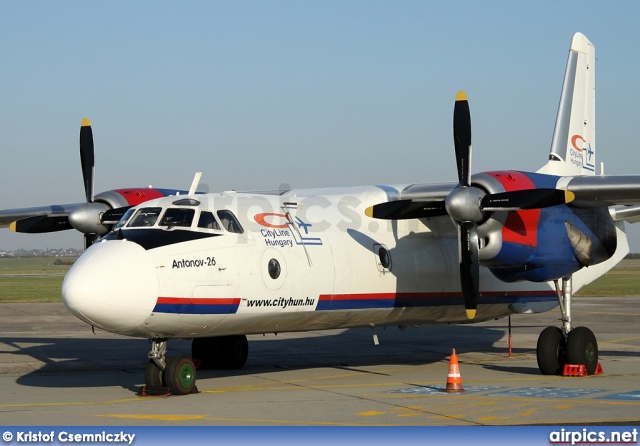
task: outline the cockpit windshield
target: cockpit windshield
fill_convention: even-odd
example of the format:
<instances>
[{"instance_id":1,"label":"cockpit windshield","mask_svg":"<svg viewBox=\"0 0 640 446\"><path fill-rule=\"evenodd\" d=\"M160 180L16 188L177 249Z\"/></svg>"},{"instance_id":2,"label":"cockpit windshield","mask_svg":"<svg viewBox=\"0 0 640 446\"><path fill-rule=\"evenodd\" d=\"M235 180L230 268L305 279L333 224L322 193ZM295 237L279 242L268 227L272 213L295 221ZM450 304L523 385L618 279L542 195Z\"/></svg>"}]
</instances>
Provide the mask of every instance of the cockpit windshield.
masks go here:
<instances>
[{"instance_id":1,"label":"cockpit windshield","mask_svg":"<svg viewBox=\"0 0 640 446\"><path fill-rule=\"evenodd\" d=\"M161 207L146 207L138 210L138 211L127 226L128 227L149 227L154 225L159 216L162 209Z\"/></svg>"},{"instance_id":2,"label":"cockpit windshield","mask_svg":"<svg viewBox=\"0 0 640 446\"><path fill-rule=\"evenodd\" d=\"M190 228L197 217L197 228L201 230L227 231L233 233L242 234L244 231L238 220L232 211L225 209L215 212L204 210L198 212L198 208L188 207L172 207L168 208L158 207L145 207L137 209L129 209L123 216L115 226L113 230L133 228L166 227L165 229L171 229L176 227L185 228Z\"/></svg>"},{"instance_id":3,"label":"cockpit windshield","mask_svg":"<svg viewBox=\"0 0 640 446\"><path fill-rule=\"evenodd\" d=\"M195 213L194 209L190 208L168 208L164 214L159 224L161 226L167 226L170 228L178 226L181 227L190 227L192 223Z\"/></svg>"}]
</instances>

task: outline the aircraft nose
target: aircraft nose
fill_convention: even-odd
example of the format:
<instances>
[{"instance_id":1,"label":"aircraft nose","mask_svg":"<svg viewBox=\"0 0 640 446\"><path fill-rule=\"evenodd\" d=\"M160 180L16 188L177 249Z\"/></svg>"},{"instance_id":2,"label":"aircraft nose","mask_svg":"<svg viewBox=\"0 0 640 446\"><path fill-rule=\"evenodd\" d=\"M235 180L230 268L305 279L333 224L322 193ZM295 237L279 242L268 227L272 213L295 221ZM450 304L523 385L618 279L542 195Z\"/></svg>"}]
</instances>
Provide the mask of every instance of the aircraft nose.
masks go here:
<instances>
[{"instance_id":1,"label":"aircraft nose","mask_svg":"<svg viewBox=\"0 0 640 446\"><path fill-rule=\"evenodd\" d=\"M147 251L137 244L123 240L99 242L91 246L76 262L68 272L63 282L62 291L63 302L72 313L81 319L95 326L111 332L126 334L144 322L153 310L158 294L158 282L156 270Z\"/></svg>"}]
</instances>

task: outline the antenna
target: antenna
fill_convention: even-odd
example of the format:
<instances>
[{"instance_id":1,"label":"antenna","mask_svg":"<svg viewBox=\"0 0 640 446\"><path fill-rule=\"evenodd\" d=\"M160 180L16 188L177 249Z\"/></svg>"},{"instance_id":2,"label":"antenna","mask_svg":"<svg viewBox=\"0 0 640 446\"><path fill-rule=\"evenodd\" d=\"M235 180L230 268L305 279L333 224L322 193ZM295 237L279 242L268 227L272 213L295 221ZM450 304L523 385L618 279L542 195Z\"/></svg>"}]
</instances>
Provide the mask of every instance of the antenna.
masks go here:
<instances>
[{"instance_id":1,"label":"antenna","mask_svg":"<svg viewBox=\"0 0 640 446\"><path fill-rule=\"evenodd\" d=\"M188 194L188 195L192 195L195 193L201 177L202 176L202 172L196 172L190 188Z\"/></svg>"}]
</instances>

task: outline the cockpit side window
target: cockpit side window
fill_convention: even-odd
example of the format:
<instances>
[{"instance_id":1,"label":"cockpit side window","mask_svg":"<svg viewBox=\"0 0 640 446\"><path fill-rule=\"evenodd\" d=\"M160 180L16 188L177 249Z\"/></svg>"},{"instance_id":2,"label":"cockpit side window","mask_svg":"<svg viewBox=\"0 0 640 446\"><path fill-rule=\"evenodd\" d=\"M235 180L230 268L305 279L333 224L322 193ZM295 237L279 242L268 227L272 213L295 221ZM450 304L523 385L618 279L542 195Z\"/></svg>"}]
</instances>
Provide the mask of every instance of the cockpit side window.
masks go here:
<instances>
[{"instance_id":1,"label":"cockpit side window","mask_svg":"<svg viewBox=\"0 0 640 446\"><path fill-rule=\"evenodd\" d=\"M217 214L222 224L223 228L230 232L239 234L243 233L243 229L235 216L231 211L227 210L218 210Z\"/></svg>"},{"instance_id":2,"label":"cockpit side window","mask_svg":"<svg viewBox=\"0 0 640 446\"><path fill-rule=\"evenodd\" d=\"M130 209L125 212L125 213L114 227L113 230L116 230L124 226L136 210L137 209Z\"/></svg>"},{"instance_id":3,"label":"cockpit side window","mask_svg":"<svg viewBox=\"0 0 640 446\"><path fill-rule=\"evenodd\" d=\"M133 217L131 221L126 227L148 227L154 225L159 215L163 208L157 207L147 207L139 209L135 216Z\"/></svg>"},{"instance_id":4,"label":"cockpit side window","mask_svg":"<svg viewBox=\"0 0 640 446\"><path fill-rule=\"evenodd\" d=\"M167 226L170 228L178 226L179 227L190 227L194 218L195 210L187 208L168 208L164 214L159 224L161 226Z\"/></svg>"},{"instance_id":5,"label":"cockpit side window","mask_svg":"<svg viewBox=\"0 0 640 446\"><path fill-rule=\"evenodd\" d=\"M199 228L212 229L217 230L221 230L220 226L213 213L206 211L202 211L199 218L198 225Z\"/></svg>"}]
</instances>

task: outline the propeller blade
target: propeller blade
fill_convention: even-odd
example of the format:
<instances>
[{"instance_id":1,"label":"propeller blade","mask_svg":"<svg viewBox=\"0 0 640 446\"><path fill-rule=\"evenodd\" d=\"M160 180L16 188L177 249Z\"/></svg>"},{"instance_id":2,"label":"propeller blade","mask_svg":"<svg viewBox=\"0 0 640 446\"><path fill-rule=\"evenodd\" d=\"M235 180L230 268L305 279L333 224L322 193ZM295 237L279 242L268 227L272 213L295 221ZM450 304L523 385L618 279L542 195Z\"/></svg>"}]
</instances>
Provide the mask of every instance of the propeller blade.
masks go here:
<instances>
[{"instance_id":1,"label":"propeller blade","mask_svg":"<svg viewBox=\"0 0 640 446\"><path fill-rule=\"evenodd\" d=\"M13 231L17 233L28 233L32 234L37 233L44 233L61 231L71 229L73 229L69 221L67 216L52 216L42 215L40 216L34 216L21 219L11 223L9 227Z\"/></svg>"},{"instance_id":2,"label":"propeller blade","mask_svg":"<svg viewBox=\"0 0 640 446\"><path fill-rule=\"evenodd\" d=\"M80 156L86 199L88 203L92 203L94 196L94 189L93 185L94 181L94 165L95 165L93 137L92 133L91 124L88 118L84 118L81 123L80 136Z\"/></svg>"},{"instance_id":3,"label":"propeller blade","mask_svg":"<svg viewBox=\"0 0 640 446\"><path fill-rule=\"evenodd\" d=\"M572 192L558 189L548 189L535 189L512 191L487 195L483 197L480 203L481 210L486 211L500 211L537 209L559 205L568 203L574 200L575 196Z\"/></svg>"},{"instance_id":4,"label":"propeller blade","mask_svg":"<svg viewBox=\"0 0 640 446\"><path fill-rule=\"evenodd\" d=\"M453 127L456 162L458 171L459 185L465 187L470 186L471 158L471 122L469 106L466 94L463 90L457 93L454 109Z\"/></svg>"},{"instance_id":5,"label":"propeller blade","mask_svg":"<svg viewBox=\"0 0 640 446\"><path fill-rule=\"evenodd\" d=\"M479 266L478 246L477 225L473 222L464 222L459 224L459 242L460 274L461 284L465 305L466 315L470 320L475 318L479 294Z\"/></svg>"},{"instance_id":6,"label":"propeller blade","mask_svg":"<svg viewBox=\"0 0 640 446\"><path fill-rule=\"evenodd\" d=\"M368 207L365 211L366 215L373 218L389 220L398 220L433 217L447 215L444 201L426 201L422 202L409 199L381 203Z\"/></svg>"}]
</instances>

